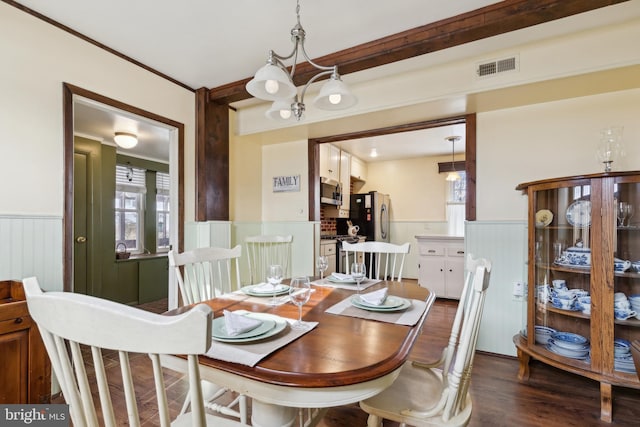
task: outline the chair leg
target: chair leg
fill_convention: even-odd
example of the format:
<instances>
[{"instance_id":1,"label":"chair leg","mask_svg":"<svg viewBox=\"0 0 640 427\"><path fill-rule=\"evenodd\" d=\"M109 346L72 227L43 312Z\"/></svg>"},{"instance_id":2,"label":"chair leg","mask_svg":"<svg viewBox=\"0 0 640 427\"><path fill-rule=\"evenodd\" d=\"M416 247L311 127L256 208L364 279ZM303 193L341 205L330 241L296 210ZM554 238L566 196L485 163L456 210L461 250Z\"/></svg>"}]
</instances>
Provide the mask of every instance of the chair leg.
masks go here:
<instances>
[{"instance_id":1,"label":"chair leg","mask_svg":"<svg viewBox=\"0 0 640 427\"><path fill-rule=\"evenodd\" d=\"M367 425L367 427L382 427L382 418L376 415L370 414L368 418Z\"/></svg>"}]
</instances>

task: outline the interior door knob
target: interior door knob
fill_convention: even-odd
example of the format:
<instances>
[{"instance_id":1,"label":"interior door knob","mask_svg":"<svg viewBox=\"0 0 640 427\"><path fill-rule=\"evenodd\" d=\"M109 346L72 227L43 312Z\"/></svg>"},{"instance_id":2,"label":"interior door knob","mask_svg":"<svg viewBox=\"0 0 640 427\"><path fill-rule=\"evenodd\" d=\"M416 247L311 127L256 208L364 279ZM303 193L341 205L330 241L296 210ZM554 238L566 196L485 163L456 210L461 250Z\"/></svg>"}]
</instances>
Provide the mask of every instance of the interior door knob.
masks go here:
<instances>
[{"instance_id":1,"label":"interior door knob","mask_svg":"<svg viewBox=\"0 0 640 427\"><path fill-rule=\"evenodd\" d=\"M79 236L75 239L77 243L85 243L86 241L86 237L82 236Z\"/></svg>"}]
</instances>

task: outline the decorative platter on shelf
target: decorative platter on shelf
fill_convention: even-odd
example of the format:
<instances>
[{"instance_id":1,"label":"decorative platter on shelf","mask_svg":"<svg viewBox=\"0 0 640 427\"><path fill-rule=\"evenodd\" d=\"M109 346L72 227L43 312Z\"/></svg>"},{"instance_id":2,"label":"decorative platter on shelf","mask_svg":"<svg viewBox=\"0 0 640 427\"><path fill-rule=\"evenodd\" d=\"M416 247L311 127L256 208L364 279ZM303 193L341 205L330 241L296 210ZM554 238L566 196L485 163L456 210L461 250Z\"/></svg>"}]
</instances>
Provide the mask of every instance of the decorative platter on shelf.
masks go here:
<instances>
[{"instance_id":1,"label":"decorative platter on shelf","mask_svg":"<svg viewBox=\"0 0 640 427\"><path fill-rule=\"evenodd\" d=\"M537 211L535 215L535 221L536 227L540 228L542 227L546 227L552 223L553 219L553 214L550 210L546 209L542 209L538 211Z\"/></svg>"},{"instance_id":2,"label":"decorative platter on shelf","mask_svg":"<svg viewBox=\"0 0 640 427\"><path fill-rule=\"evenodd\" d=\"M567 220L569 224L575 227L586 227L590 225L591 221L591 202L587 200L581 200L573 203L567 208L566 215Z\"/></svg>"}]
</instances>

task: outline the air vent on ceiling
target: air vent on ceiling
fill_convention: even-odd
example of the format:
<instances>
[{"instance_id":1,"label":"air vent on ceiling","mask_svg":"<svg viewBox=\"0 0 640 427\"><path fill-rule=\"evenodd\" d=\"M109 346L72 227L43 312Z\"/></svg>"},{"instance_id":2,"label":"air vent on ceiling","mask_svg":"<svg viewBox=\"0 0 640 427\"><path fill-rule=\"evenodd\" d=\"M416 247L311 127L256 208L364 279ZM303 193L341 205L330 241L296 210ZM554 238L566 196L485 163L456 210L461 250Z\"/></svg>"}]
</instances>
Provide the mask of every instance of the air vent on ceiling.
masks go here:
<instances>
[{"instance_id":1,"label":"air vent on ceiling","mask_svg":"<svg viewBox=\"0 0 640 427\"><path fill-rule=\"evenodd\" d=\"M510 57L501 59L488 61L477 64L476 73L478 77L486 77L494 75L501 73L513 71L517 71L519 67L519 63L517 55L515 55Z\"/></svg>"}]
</instances>

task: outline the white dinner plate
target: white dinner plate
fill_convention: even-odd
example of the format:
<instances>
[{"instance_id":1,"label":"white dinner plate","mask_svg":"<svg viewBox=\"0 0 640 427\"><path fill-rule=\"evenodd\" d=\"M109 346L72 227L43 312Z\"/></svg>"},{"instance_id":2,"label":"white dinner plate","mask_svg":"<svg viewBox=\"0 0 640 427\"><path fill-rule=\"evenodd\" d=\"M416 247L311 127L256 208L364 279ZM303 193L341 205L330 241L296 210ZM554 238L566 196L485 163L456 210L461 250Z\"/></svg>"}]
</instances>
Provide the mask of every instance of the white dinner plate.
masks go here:
<instances>
[{"instance_id":1,"label":"white dinner plate","mask_svg":"<svg viewBox=\"0 0 640 427\"><path fill-rule=\"evenodd\" d=\"M234 335L229 334L226 328L225 318L223 317L214 318L212 326L213 326L212 338L220 338L230 340L244 339L261 335L269 331L275 327L275 321L271 320L263 320L262 323L253 329L240 334Z\"/></svg>"},{"instance_id":2,"label":"white dinner plate","mask_svg":"<svg viewBox=\"0 0 640 427\"><path fill-rule=\"evenodd\" d=\"M378 305L372 304L368 302L363 299L358 295L357 302L361 305L368 307L375 308L380 308L391 309L399 307L403 305L405 300L401 298L394 296L387 296L384 302Z\"/></svg>"},{"instance_id":3,"label":"white dinner plate","mask_svg":"<svg viewBox=\"0 0 640 427\"><path fill-rule=\"evenodd\" d=\"M402 300L402 304L400 306L389 308L383 306L363 305L358 294L351 297L350 301L352 305L358 308L371 311L385 312L389 312L402 311L408 308L412 305L410 300L398 297L394 297Z\"/></svg>"},{"instance_id":4,"label":"white dinner plate","mask_svg":"<svg viewBox=\"0 0 640 427\"><path fill-rule=\"evenodd\" d=\"M237 339L233 339L219 338L213 337L214 340L222 342L239 344L242 343L252 342L266 339L276 335L283 331L288 325L288 322L284 319L277 316L264 313L248 313L247 315L253 318L259 319L264 321L269 320L275 322L275 326L270 330L260 335L245 338Z\"/></svg>"},{"instance_id":5,"label":"white dinner plate","mask_svg":"<svg viewBox=\"0 0 640 427\"><path fill-rule=\"evenodd\" d=\"M271 291L266 292L259 290L255 290L255 288L262 285L248 285L241 289L244 293L251 296L266 297L273 296L275 292ZM289 286L281 284L276 291L274 295L283 295L289 292Z\"/></svg>"}]
</instances>

